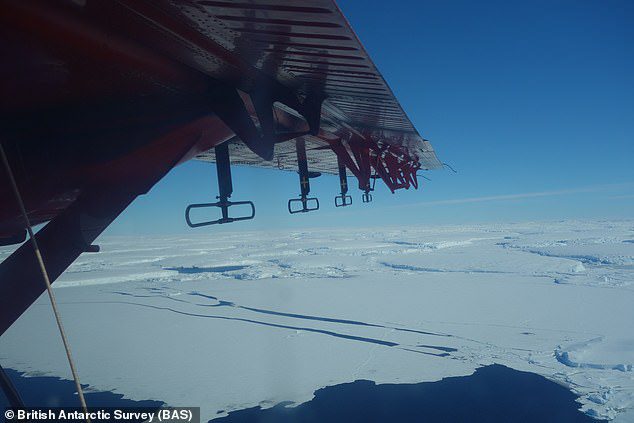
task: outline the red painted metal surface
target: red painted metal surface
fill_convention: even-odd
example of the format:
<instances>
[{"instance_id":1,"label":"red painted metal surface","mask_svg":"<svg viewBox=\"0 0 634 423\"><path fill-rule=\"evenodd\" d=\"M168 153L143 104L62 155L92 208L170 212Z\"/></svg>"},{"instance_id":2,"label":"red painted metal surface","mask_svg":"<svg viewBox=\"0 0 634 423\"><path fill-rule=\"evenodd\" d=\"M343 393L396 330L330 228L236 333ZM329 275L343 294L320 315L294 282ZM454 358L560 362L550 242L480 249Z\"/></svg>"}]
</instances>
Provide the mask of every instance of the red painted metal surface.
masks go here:
<instances>
[{"instance_id":1,"label":"red painted metal surface","mask_svg":"<svg viewBox=\"0 0 634 423\"><path fill-rule=\"evenodd\" d=\"M247 1L127 0L114 1L26 0L5 0L0 11L0 90L0 138L16 168L16 176L34 224L44 222L56 216L80 196L85 187L95 183L125 183L144 176L155 158L171 164L194 157L213 161L212 146L228 140L234 163L297 170L294 141L278 142L303 133L310 170L337 174L337 157L341 158L364 190L369 189L372 170L393 190L416 185L416 170L440 167L431 146L419 136L333 0L306 0L299 2L268 0ZM272 112L277 136L272 162L265 161L233 135L237 131L217 116L209 91L219 84L237 90L256 131L264 131L263 116ZM22 227L3 173L0 178L0 238L18 233ZM190 153L178 159L173 156L172 143L193 142ZM272 109L264 114L255 107L254 98ZM264 133L254 142L268 142ZM318 132L314 128L313 116L317 116Z\"/></svg>"},{"instance_id":2,"label":"red painted metal surface","mask_svg":"<svg viewBox=\"0 0 634 423\"><path fill-rule=\"evenodd\" d=\"M393 191L418 185L415 172L441 167L430 144L418 134L333 0L236 0L3 0L0 10L0 140L6 152L33 225L50 221L37 235L50 276L53 282L136 197L146 192L173 167L189 159L214 160L213 147L226 142L234 163L297 171L296 142L301 148L302 199L308 194L309 170L340 175L342 198L347 191L344 164L359 181L364 203L370 201L374 182L379 178ZM0 265L0 336L44 290L28 244L24 244ZM20 241L25 228L4 170L0 170L0 244Z\"/></svg>"}]
</instances>

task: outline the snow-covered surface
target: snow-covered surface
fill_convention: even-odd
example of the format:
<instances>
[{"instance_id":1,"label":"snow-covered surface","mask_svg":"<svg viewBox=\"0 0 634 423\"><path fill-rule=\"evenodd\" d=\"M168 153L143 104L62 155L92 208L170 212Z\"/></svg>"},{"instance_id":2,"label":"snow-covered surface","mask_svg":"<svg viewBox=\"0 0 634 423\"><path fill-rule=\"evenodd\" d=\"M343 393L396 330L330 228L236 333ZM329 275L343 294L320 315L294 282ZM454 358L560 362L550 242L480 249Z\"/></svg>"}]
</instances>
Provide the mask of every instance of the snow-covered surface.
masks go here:
<instances>
[{"instance_id":1,"label":"snow-covered surface","mask_svg":"<svg viewBox=\"0 0 634 423\"><path fill-rule=\"evenodd\" d=\"M433 381L450 376L466 375L485 364L500 363L516 369L535 372L562 383L581 395L582 408L589 415L627 421L634 405L634 221L608 222L593 221L419 228L255 233L214 233L212 229L192 236L115 238L100 239L101 253L84 255L54 284L82 380L96 389L117 391L133 399L159 399L176 406L201 406L204 418L255 405L269 406L282 401L308 401L317 388L366 378L380 383ZM46 298L42 297L0 340L0 356L3 366L34 373L70 377ZM0 249L0 259L10 252Z\"/></svg>"}]
</instances>

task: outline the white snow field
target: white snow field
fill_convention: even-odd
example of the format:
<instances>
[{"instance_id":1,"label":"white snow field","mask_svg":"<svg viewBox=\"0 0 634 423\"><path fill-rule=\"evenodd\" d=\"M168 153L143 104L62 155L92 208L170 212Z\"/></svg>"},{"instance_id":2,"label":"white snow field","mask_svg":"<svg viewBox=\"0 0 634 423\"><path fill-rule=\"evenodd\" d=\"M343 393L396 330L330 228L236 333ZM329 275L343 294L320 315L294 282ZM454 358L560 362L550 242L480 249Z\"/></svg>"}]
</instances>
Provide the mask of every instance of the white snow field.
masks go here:
<instances>
[{"instance_id":1,"label":"white snow field","mask_svg":"<svg viewBox=\"0 0 634 423\"><path fill-rule=\"evenodd\" d=\"M225 415L227 411L260 405L266 408L282 401L307 402L317 388L365 378L380 383L435 381L448 376L470 375L477 367L497 362L519 370L534 372L561 383L581 395L581 408L591 416L625 421L634 416L634 221L577 221L569 222L374 229L218 233L209 228L190 236L101 238L102 253L83 255L54 285L82 381L99 390L111 390L136 400L155 399L176 406L201 406L203 418ZM46 297L42 296L0 340L1 365L24 372L71 378ZM11 251L3 249L0 259Z\"/></svg>"}]
</instances>

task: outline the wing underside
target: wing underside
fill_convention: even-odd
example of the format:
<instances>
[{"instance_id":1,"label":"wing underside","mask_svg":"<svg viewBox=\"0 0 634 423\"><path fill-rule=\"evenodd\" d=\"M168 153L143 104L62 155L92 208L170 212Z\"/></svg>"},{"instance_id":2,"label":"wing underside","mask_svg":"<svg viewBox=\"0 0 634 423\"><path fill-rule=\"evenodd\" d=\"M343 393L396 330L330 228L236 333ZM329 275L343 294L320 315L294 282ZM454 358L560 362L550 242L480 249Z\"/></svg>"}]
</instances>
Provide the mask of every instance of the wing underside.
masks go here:
<instances>
[{"instance_id":1,"label":"wing underside","mask_svg":"<svg viewBox=\"0 0 634 423\"><path fill-rule=\"evenodd\" d=\"M412 124L336 4L330 0L309 0L300 2L263 0L239 2L203 0L192 3L175 1L165 4L166 12L177 13L199 32L237 57L245 63L290 88L299 98L316 98L321 104L319 133L303 135L307 147L309 164L312 170L327 173L337 173L338 165L337 158L329 147L331 140L363 139L382 150L393 147L393 153L401 159L416 161L424 171L441 167L430 143L422 138ZM298 168L293 143L276 143L273 160L264 160L237 139L231 141L231 155L233 163L291 170ZM206 61L203 52L195 61L204 71L220 79L230 79L229 70L219 66L213 61ZM301 114L280 103L275 103L274 114L293 114L301 118ZM202 160L215 161L213 150L197 156ZM251 89L247 81L245 91Z\"/></svg>"},{"instance_id":2,"label":"wing underside","mask_svg":"<svg viewBox=\"0 0 634 423\"><path fill-rule=\"evenodd\" d=\"M252 201L232 201L231 163L298 171L301 196L287 202L289 214L319 210L319 199L310 196L310 180L321 172L339 174L340 194L333 199L336 207L352 205L352 196L348 194L348 171L358 179L363 201L370 202L374 182L381 179L391 191L418 187L417 172L441 167L430 144L418 134L333 0L110 0L3 0L0 10L0 140L3 168L0 172L0 245L24 242L26 220L29 226L46 223L35 235L51 283L83 253L99 249L92 243L138 196L144 194L178 164L194 158L217 161L218 193L217 202L189 205L184 214L190 227L247 220L256 217ZM44 287L30 244L25 242L0 264L0 336L42 294ZM191 222L189 212L203 207L220 208L221 219ZM232 206L243 206L251 213L235 215Z\"/></svg>"},{"instance_id":3,"label":"wing underside","mask_svg":"<svg viewBox=\"0 0 634 423\"><path fill-rule=\"evenodd\" d=\"M0 67L1 114L0 139L17 171L16 178L27 199L26 206L34 224L46 222L59 215L85 193L105 186L116 190L134 183L138 192L144 192L159 163L167 169L192 158L216 162L215 147L227 143L231 163L294 171L307 164L304 174L312 177L316 172L355 176L366 195L376 180L382 180L391 191L418 186L417 172L442 167L430 143L420 136L333 0L118 0L114 1L6 0L0 10ZM0 210L0 238L11 238L22 231L22 221L4 173L0 177L0 200L8 205Z\"/></svg>"}]
</instances>

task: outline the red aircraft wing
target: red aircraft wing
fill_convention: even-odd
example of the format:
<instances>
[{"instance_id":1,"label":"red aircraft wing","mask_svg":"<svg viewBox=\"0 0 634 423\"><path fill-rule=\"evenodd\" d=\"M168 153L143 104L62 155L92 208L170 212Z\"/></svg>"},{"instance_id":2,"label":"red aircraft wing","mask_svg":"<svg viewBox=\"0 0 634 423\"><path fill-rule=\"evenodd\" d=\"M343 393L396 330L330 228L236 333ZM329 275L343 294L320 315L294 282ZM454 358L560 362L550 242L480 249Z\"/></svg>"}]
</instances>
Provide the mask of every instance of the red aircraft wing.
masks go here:
<instances>
[{"instance_id":1,"label":"red aircraft wing","mask_svg":"<svg viewBox=\"0 0 634 423\"><path fill-rule=\"evenodd\" d=\"M302 199L308 194L308 179L316 172L340 173L343 198L347 170L356 176L366 196L371 189L371 178L383 180L391 190L418 186L417 171L441 167L430 144L418 134L333 0L249 0L227 1L205 0L4 0L0 9L0 114L0 139L32 225L51 221L36 235L51 281L55 280L137 196L145 193L173 167L189 159L216 160L213 148L227 149L234 163L300 171ZM0 265L0 335L34 301L44 288L30 247L25 243ZM0 245L23 241L25 224L6 169L0 169ZM225 194L231 192L230 177L224 185Z\"/></svg>"},{"instance_id":2,"label":"red aircraft wing","mask_svg":"<svg viewBox=\"0 0 634 423\"><path fill-rule=\"evenodd\" d=\"M194 8L183 5L176 8L202 30L228 50L236 52L241 59L265 73L294 88L298 94L323 99L321 115L321 138L341 138L346 141L354 137L364 138L379 145L395 146L405 156L418 161L423 169L434 169L441 166L430 144L421 138L335 3L330 0L312 0L301 2L260 1L252 2L200 1ZM292 144L283 144L276 147L275 159L271 162L264 161L240 146L232 146L232 155L237 163L292 169L297 168ZM329 173L337 173L337 161L330 151L321 154L320 147L327 145L320 137L307 135L306 139L309 153L309 163L314 170ZM210 18L215 20L215 32L206 32L204 26ZM202 154L200 158L214 160L212 154Z\"/></svg>"}]
</instances>

